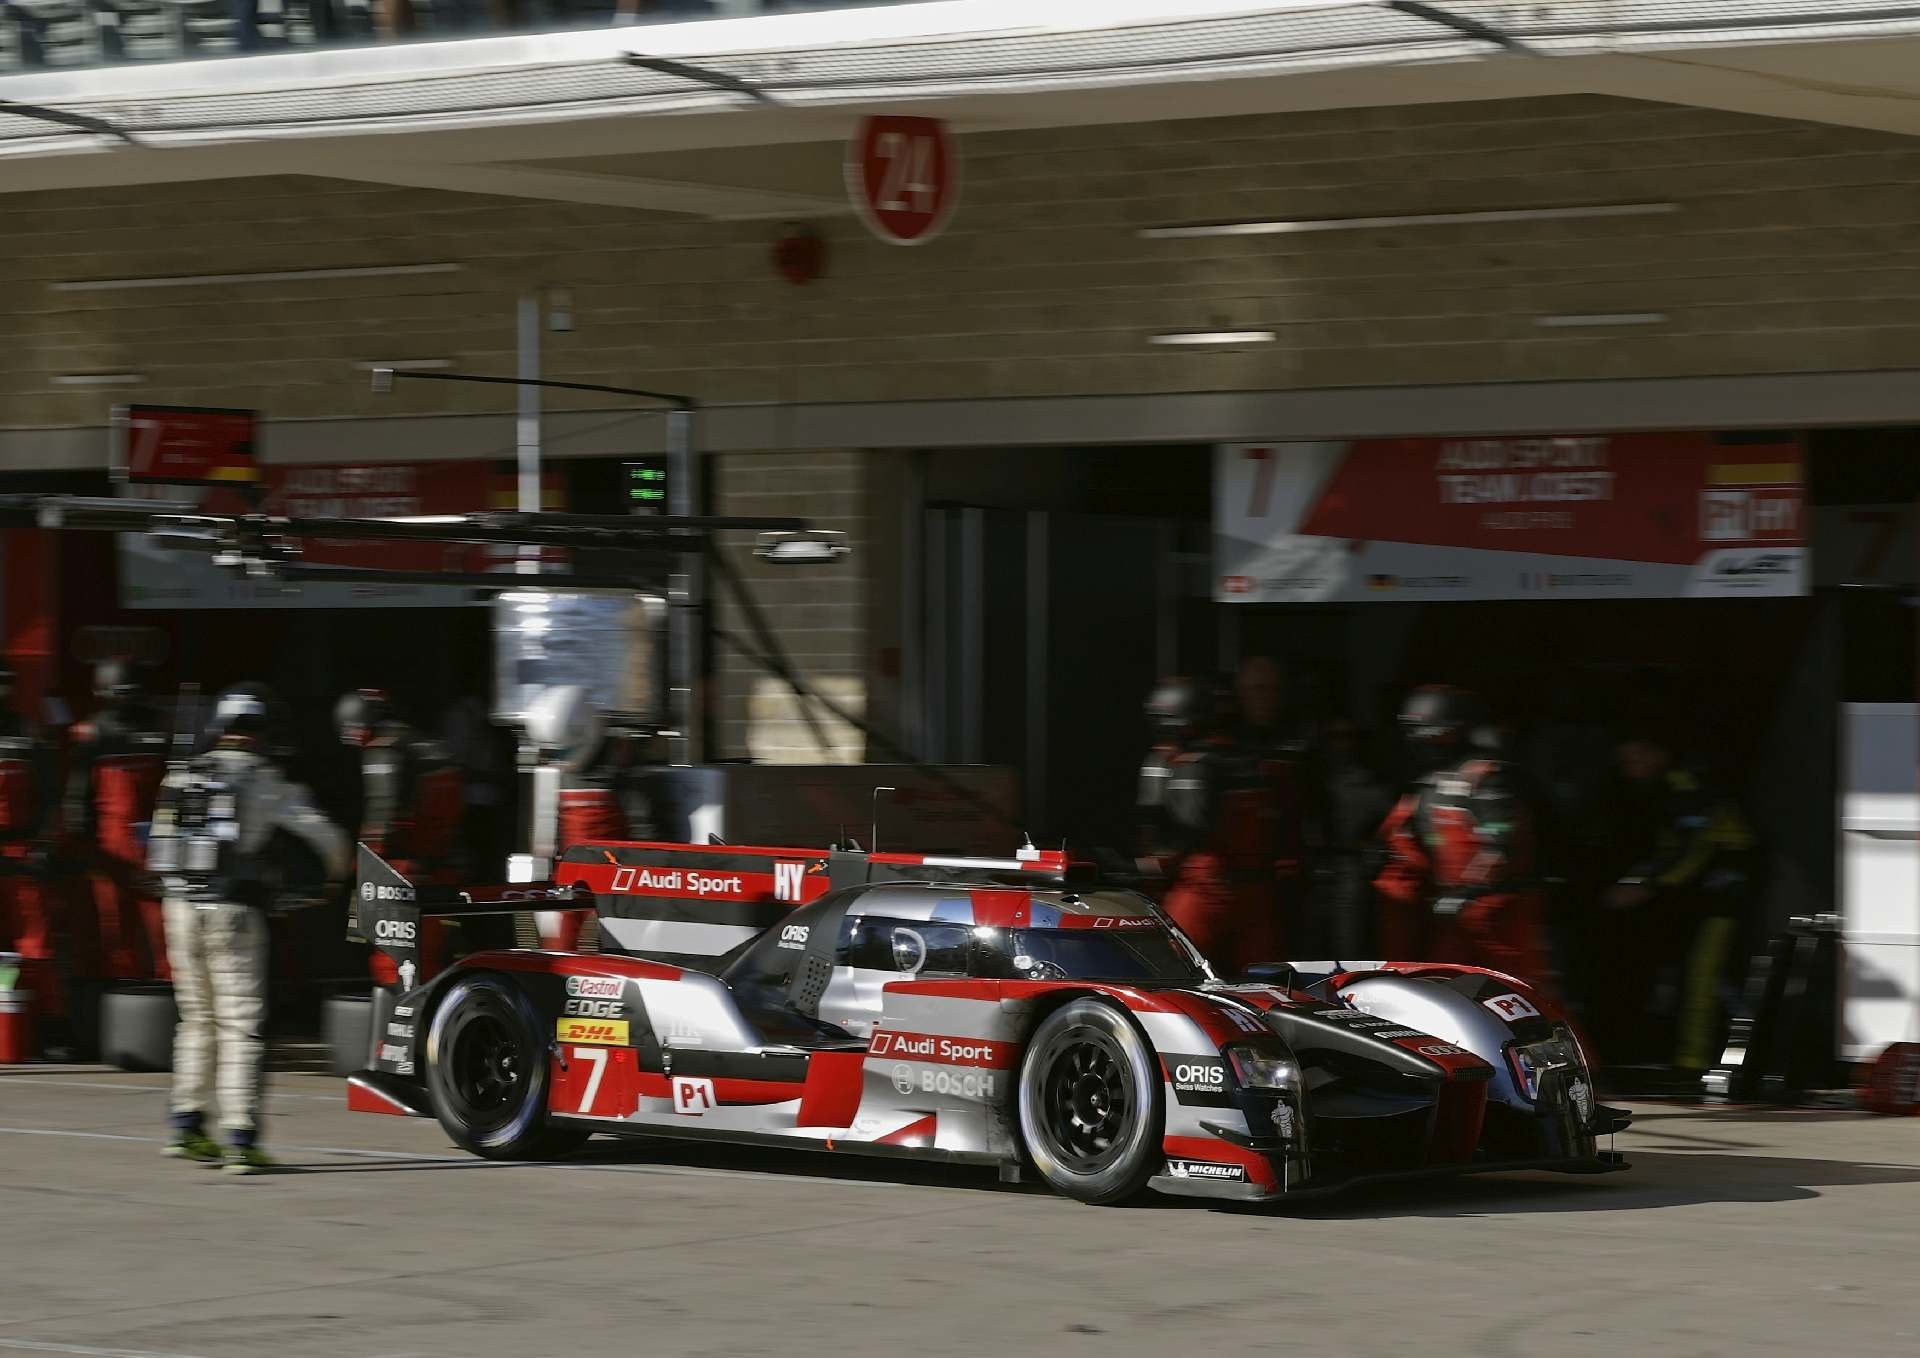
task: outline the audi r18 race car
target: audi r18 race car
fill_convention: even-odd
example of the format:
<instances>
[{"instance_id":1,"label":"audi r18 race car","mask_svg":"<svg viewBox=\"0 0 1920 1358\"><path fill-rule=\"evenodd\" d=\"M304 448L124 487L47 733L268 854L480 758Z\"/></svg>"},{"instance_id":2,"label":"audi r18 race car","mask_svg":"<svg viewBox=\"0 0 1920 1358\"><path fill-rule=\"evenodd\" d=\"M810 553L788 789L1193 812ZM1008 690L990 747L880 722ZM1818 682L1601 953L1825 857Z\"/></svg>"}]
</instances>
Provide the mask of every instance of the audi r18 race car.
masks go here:
<instances>
[{"instance_id":1,"label":"audi r18 race car","mask_svg":"<svg viewBox=\"0 0 1920 1358\"><path fill-rule=\"evenodd\" d=\"M1227 984L1147 897L1086 876L1062 854L1030 850L1005 861L727 846L597 843L568 849L545 887L489 893L416 887L362 846L354 928L392 961L403 982L376 992L370 1066L348 1080L351 1108L438 1118L455 1143L492 1159L560 1156L595 1134L686 1138L997 1165L1010 1180L1032 1170L1060 1193L1092 1203L1115 1203L1143 1191L1263 1202L1388 1177L1530 1168L1596 1173L1625 1166L1597 1141L1626 1125L1625 1115L1600 1106L1579 1040L1563 1014L1521 980L1472 967L1404 962L1275 966L1262 982ZM471 954L419 985L423 921L439 916L579 907L591 902L597 918L578 953L516 948Z\"/></svg>"}]
</instances>

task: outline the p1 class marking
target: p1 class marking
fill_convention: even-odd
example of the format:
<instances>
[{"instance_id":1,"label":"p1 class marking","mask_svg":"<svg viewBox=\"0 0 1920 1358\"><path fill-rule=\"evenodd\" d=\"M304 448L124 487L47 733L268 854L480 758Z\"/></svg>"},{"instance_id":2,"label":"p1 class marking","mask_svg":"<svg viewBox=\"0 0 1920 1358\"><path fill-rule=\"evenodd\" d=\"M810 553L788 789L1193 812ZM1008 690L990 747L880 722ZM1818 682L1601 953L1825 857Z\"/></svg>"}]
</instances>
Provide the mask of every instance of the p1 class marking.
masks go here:
<instances>
[{"instance_id":1,"label":"p1 class marking","mask_svg":"<svg viewBox=\"0 0 1920 1358\"><path fill-rule=\"evenodd\" d=\"M699 1116L715 1107L717 1102L712 1081L706 1078L684 1077L675 1076L672 1081L674 1110L677 1114Z\"/></svg>"}]
</instances>

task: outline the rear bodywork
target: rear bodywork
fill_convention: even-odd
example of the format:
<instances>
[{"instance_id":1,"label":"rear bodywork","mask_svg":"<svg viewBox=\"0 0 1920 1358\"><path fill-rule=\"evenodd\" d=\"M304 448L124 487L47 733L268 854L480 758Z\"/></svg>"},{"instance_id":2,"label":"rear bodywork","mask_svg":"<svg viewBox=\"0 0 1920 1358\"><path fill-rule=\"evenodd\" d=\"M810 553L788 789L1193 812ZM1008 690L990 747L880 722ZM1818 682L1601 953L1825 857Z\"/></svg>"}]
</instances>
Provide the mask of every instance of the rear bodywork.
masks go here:
<instances>
[{"instance_id":1,"label":"rear bodywork","mask_svg":"<svg viewBox=\"0 0 1920 1358\"><path fill-rule=\"evenodd\" d=\"M498 950L473 954L425 983L378 993L369 1068L350 1078L350 1105L364 1111L432 1115L424 1074L437 1052L437 1003L457 977L482 971L510 978L530 999L548 1040L547 1115L552 1125L620 1135L694 1138L997 1165L1017 1176L1023 1161L1016 1100L1022 1055L1037 1025L1060 1004L1089 995L1122 1009L1159 1060L1165 1160L1150 1185L1167 1193L1258 1201L1334 1188L1371 1178L1531 1167L1594 1171L1618 1166L1595 1146L1611 1116L1594 1104L1584 1063L1518 1084L1509 1054L1513 1045L1550 1040L1557 1027L1518 983L1465 969L1347 969L1292 984L1222 985L1198 961L1179 979L1009 975L994 947L1023 930L1071 942L1133 935L1191 949L1144 897L1080 884L1060 854L969 860L745 848L607 844L570 849L552 885L511 899L479 892L430 900L363 850L358 930L408 977L421 915L577 907L591 896L600 924L598 953ZM1292 1077L1250 1084L1235 1053L1280 1058ZM1488 986L1523 1000L1519 1024L1496 1018Z\"/></svg>"}]
</instances>

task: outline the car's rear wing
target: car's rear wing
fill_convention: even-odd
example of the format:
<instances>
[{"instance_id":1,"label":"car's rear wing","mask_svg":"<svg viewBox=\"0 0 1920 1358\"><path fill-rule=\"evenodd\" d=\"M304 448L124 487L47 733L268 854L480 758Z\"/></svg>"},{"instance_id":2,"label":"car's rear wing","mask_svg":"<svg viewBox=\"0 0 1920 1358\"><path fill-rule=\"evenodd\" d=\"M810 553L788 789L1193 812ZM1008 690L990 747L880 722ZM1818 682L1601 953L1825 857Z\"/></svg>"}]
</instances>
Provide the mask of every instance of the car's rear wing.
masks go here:
<instances>
[{"instance_id":1,"label":"car's rear wing","mask_svg":"<svg viewBox=\"0 0 1920 1358\"><path fill-rule=\"evenodd\" d=\"M509 884L457 887L419 884L408 879L363 843L359 845L356 876L348 918L348 937L366 942L391 960L400 979L402 993L412 989L420 970L420 924L425 917L504 916L514 918L516 938L537 939L532 919L534 911L593 907L595 898L589 890L545 884Z\"/></svg>"},{"instance_id":2,"label":"car's rear wing","mask_svg":"<svg viewBox=\"0 0 1920 1358\"><path fill-rule=\"evenodd\" d=\"M708 967L779 922L791 910L833 890L879 882L936 882L978 887L1051 887L1065 882L1078 869L1063 852L1024 848L1006 859L714 844L705 845L606 841L570 845L553 868L559 888L589 892L600 919L599 949L696 967Z\"/></svg>"}]
</instances>

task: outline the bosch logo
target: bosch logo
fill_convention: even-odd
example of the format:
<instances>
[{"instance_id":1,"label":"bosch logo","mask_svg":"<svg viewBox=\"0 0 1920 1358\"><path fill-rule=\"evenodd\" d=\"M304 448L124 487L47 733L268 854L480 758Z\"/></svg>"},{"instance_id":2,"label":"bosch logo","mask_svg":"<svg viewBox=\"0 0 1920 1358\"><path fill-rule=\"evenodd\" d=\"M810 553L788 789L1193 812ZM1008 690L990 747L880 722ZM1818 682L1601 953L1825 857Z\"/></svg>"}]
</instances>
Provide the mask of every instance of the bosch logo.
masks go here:
<instances>
[{"instance_id":1,"label":"bosch logo","mask_svg":"<svg viewBox=\"0 0 1920 1358\"><path fill-rule=\"evenodd\" d=\"M896 1090L902 1094L912 1094L916 1088L916 1082L912 1068L904 1064L894 1065L891 1075L892 1082Z\"/></svg>"},{"instance_id":2,"label":"bosch logo","mask_svg":"<svg viewBox=\"0 0 1920 1358\"><path fill-rule=\"evenodd\" d=\"M376 922L375 936L378 941L385 942L410 943L415 941L417 933L417 922L412 920L383 919Z\"/></svg>"},{"instance_id":3,"label":"bosch logo","mask_svg":"<svg viewBox=\"0 0 1920 1358\"><path fill-rule=\"evenodd\" d=\"M371 901L375 898L375 885L371 882L363 882L361 888L361 895L364 900Z\"/></svg>"},{"instance_id":4,"label":"bosch logo","mask_svg":"<svg viewBox=\"0 0 1920 1358\"><path fill-rule=\"evenodd\" d=\"M395 886L383 885L367 882L362 885L362 898L371 901L412 902L417 898L413 887L403 885Z\"/></svg>"},{"instance_id":5,"label":"bosch logo","mask_svg":"<svg viewBox=\"0 0 1920 1358\"><path fill-rule=\"evenodd\" d=\"M922 1072L920 1079L921 1093L933 1093L958 1096L973 1099L993 1098L996 1091L995 1077L991 1073L938 1070Z\"/></svg>"}]
</instances>

